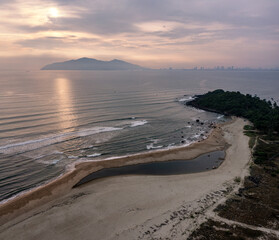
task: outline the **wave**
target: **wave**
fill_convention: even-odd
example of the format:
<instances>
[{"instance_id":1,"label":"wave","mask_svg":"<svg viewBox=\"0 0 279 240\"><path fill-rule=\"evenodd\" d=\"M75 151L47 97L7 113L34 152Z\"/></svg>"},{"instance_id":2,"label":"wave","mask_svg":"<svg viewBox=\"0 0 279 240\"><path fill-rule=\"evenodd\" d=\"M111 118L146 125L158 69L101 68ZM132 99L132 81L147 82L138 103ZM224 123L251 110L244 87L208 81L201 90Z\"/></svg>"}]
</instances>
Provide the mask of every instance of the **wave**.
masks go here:
<instances>
[{"instance_id":1,"label":"wave","mask_svg":"<svg viewBox=\"0 0 279 240\"><path fill-rule=\"evenodd\" d=\"M55 165L63 159L64 158L58 158L60 159L48 160L38 161L38 162L48 165Z\"/></svg>"},{"instance_id":2,"label":"wave","mask_svg":"<svg viewBox=\"0 0 279 240\"><path fill-rule=\"evenodd\" d=\"M103 155L100 153L96 153L92 154L86 156L88 157L97 157Z\"/></svg>"},{"instance_id":3,"label":"wave","mask_svg":"<svg viewBox=\"0 0 279 240\"><path fill-rule=\"evenodd\" d=\"M58 134L52 135L37 139L14 143L2 146L0 146L0 153L11 153L24 151L37 149L38 148L48 146L57 143L72 139L77 137L81 137L88 136L100 133L123 130L122 129L124 128L108 127L92 127L94 128L90 128L77 131Z\"/></svg>"},{"instance_id":4,"label":"wave","mask_svg":"<svg viewBox=\"0 0 279 240\"><path fill-rule=\"evenodd\" d=\"M189 97L184 97L178 100L180 102L187 102L195 99L195 97L191 96L187 96Z\"/></svg>"},{"instance_id":5,"label":"wave","mask_svg":"<svg viewBox=\"0 0 279 240\"><path fill-rule=\"evenodd\" d=\"M150 143L152 144L148 144L146 147L147 150L154 149L164 148L163 147L162 145L156 146L154 146L154 143Z\"/></svg>"},{"instance_id":6,"label":"wave","mask_svg":"<svg viewBox=\"0 0 279 240\"><path fill-rule=\"evenodd\" d=\"M71 155L67 157L70 158L76 158L76 160L65 166L65 171L58 176L49 180L45 182L44 183L32 188L21 192L7 199L2 199L4 200L0 201L0 205L15 198L28 192L34 191L36 189L50 182L55 181L55 179L58 179L64 175L65 173L73 171L76 167L76 165L83 162L88 162L95 161L97 162L108 161L120 158L132 156L141 156L139 155L146 153L144 152L140 152L138 153L130 154L111 157L103 159L91 159L89 158L94 158L99 156L103 154L99 153L95 153L88 155L85 157L80 157ZM153 152L162 151L166 151L170 149L177 149L185 147L197 142L197 138L196 140L184 139L184 143L179 145L172 143L165 147L161 146L157 146L151 145L150 151L151 150L155 151ZM55 159L51 161L48 161L50 162L44 161L43 163L50 165L54 165L58 163L58 162L63 159ZM158 139L153 139L151 144L157 144L160 140ZM63 152L56 151L56 153L61 153ZM206 136L204 136L205 140Z\"/></svg>"},{"instance_id":7,"label":"wave","mask_svg":"<svg viewBox=\"0 0 279 240\"><path fill-rule=\"evenodd\" d=\"M153 142L147 145L146 146L147 151L148 150L153 149L159 149L164 147L162 145L156 146L153 145L156 144L161 140L157 139L152 139L154 140L150 140Z\"/></svg>"},{"instance_id":8,"label":"wave","mask_svg":"<svg viewBox=\"0 0 279 240\"><path fill-rule=\"evenodd\" d=\"M131 127L135 127L144 125L148 123L148 121L146 120L140 120L138 121L133 121L130 126Z\"/></svg>"},{"instance_id":9,"label":"wave","mask_svg":"<svg viewBox=\"0 0 279 240\"><path fill-rule=\"evenodd\" d=\"M200 109L193 107L194 108L190 108L197 112L202 113L207 112L204 110Z\"/></svg>"},{"instance_id":10,"label":"wave","mask_svg":"<svg viewBox=\"0 0 279 240\"><path fill-rule=\"evenodd\" d=\"M216 118L218 119L222 119L224 116L225 115L220 115Z\"/></svg>"}]
</instances>

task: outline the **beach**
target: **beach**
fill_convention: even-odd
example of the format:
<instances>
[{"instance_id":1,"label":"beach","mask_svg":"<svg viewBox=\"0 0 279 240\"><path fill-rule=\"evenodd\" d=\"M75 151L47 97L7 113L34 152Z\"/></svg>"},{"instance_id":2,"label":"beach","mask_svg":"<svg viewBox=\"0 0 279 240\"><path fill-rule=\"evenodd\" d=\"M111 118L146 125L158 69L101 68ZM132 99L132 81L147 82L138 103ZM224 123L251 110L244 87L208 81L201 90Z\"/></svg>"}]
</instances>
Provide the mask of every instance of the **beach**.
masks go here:
<instances>
[{"instance_id":1,"label":"beach","mask_svg":"<svg viewBox=\"0 0 279 240\"><path fill-rule=\"evenodd\" d=\"M243 126L247 123L242 119L236 118L230 122L219 125L213 130L207 139L190 145L186 147L157 151L101 161L78 163L69 171L58 179L6 202L0 206L0 237L4 239L121 239L157 239L161 237L165 239L179 239L183 236L185 237L201 223L212 214L212 209L238 189L240 185L235 180L236 176L242 178L248 174L248 164L251 158L248 142L249 138L243 134ZM111 177L97 180L90 182L73 189L72 187L83 178L89 174L100 169L142 163L158 161L169 161L179 159L189 160L206 153L225 149L226 153L225 160L219 168L209 171L191 174L164 176L150 176L128 175Z\"/></svg>"}]
</instances>

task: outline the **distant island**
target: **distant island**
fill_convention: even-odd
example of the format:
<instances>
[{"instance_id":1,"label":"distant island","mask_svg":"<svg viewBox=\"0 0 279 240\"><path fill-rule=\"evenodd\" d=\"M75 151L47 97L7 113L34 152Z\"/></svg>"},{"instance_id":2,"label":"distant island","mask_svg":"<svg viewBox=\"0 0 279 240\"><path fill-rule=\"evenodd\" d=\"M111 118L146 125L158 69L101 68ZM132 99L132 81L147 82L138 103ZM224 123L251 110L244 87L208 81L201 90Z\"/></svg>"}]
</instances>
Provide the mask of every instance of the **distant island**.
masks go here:
<instances>
[{"instance_id":1,"label":"distant island","mask_svg":"<svg viewBox=\"0 0 279 240\"><path fill-rule=\"evenodd\" d=\"M79 59L66 61L64 62L58 62L47 65L40 69L43 70L146 70L147 68L142 67L138 65L133 64L120 60L116 59L109 61L103 61L85 57Z\"/></svg>"}]
</instances>

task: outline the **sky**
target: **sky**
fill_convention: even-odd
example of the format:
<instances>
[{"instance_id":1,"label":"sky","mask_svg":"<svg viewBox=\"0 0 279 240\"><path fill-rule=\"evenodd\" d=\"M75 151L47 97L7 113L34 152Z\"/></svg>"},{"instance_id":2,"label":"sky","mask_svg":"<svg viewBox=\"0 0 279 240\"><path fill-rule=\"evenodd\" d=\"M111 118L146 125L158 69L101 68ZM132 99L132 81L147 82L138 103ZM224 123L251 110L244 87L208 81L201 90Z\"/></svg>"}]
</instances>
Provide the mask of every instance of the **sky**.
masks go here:
<instances>
[{"instance_id":1,"label":"sky","mask_svg":"<svg viewBox=\"0 0 279 240\"><path fill-rule=\"evenodd\" d=\"M123 0L0 0L0 69L40 69L43 65L53 62L88 57L104 60L119 59L151 68L191 68L196 66L213 67L217 66L260 67L268 68L279 67L279 0L273 0Z\"/></svg>"}]
</instances>

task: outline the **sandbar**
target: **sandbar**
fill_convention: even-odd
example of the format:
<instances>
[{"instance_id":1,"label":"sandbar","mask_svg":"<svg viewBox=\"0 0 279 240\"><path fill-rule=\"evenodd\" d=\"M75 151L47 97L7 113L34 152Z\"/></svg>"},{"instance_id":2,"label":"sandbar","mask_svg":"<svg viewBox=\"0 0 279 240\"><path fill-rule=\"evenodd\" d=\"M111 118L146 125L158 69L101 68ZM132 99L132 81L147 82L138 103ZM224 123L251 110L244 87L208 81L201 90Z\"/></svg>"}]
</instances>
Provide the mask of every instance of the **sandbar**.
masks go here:
<instances>
[{"instance_id":1,"label":"sandbar","mask_svg":"<svg viewBox=\"0 0 279 240\"><path fill-rule=\"evenodd\" d=\"M238 186L234 177L243 177L248 174L248 166L252 155L248 146L249 138L243 134L243 126L248 123L239 118L235 118L231 121L217 126L211 133L207 139L189 146L140 154L103 161L78 163L73 169L58 179L9 201L0 206L0 239L114 239L179 239L186 236L203 221L202 213L224 199ZM92 181L73 189L72 187L83 178L92 172L105 168L157 161L168 161L180 159L192 159L202 154L221 150L226 150L225 160L219 168L210 171L198 173L168 176L132 175L116 176Z\"/></svg>"}]
</instances>

